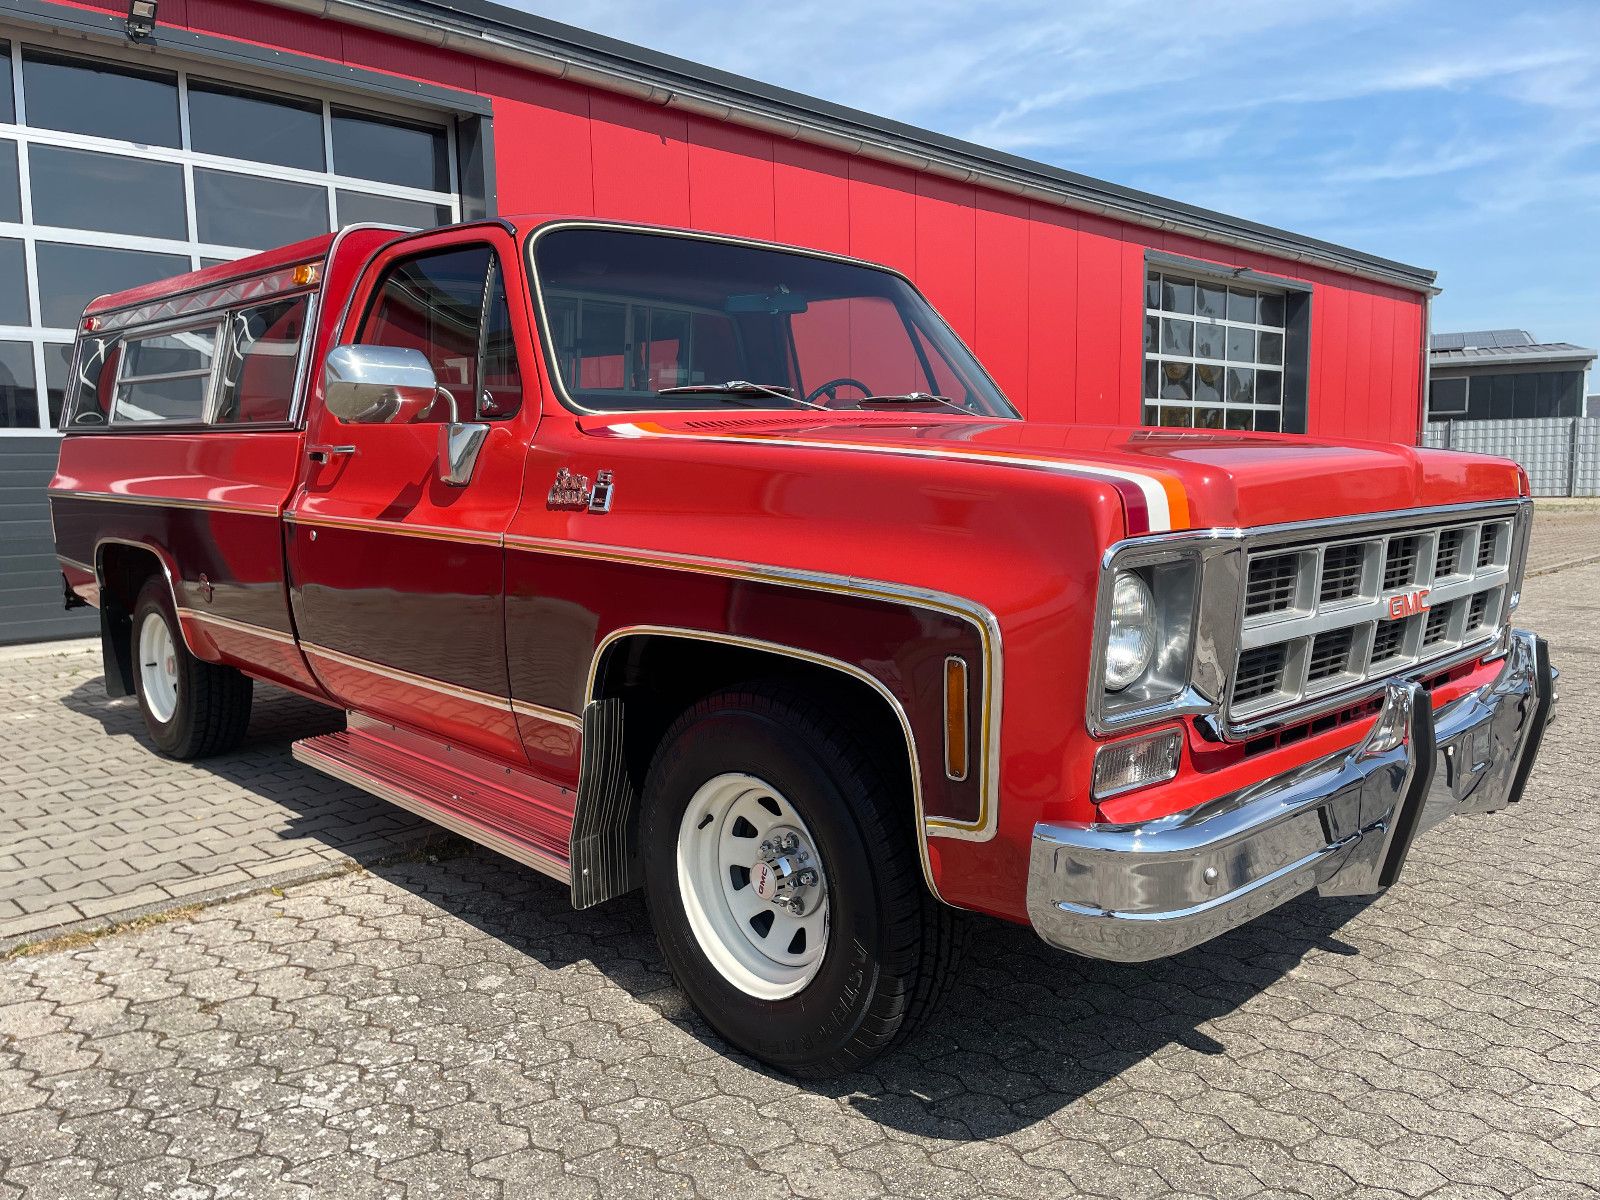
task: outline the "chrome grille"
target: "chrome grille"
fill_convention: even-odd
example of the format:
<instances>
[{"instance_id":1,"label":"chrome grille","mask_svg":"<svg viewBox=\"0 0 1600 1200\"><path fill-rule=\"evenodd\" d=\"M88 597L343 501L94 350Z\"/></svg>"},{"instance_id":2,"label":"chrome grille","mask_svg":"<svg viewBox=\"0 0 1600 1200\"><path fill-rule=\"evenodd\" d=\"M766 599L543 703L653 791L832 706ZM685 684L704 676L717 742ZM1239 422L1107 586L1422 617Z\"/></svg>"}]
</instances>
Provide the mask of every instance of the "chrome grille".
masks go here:
<instances>
[{"instance_id":1,"label":"chrome grille","mask_svg":"<svg viewBox=\"0 0 1600 1200\"><path fill-rule=\"evenodd\" d=\"M1364 547L1359 544L1345 544L1328 547L1325 551L1319 596L1321 604L1328 604L1357 597L1361 590L1363 570L1366 558Z\"/></svg>"},{"instance_id":2,"label":"chrome grille","mask_svg":"<svg viewBox=\"0 0 1600 1200\"><path fill-rule=\"evenodd\" d=\"M1492 624L1491 605L1497 605L1500 593L1497 589L1491 592L1481 592L1475 595L1471 599L1467 624L1467 631L1477 630Z\"/></svg>"},{"instance_id":3,"label":"chrome grille","mask_svg":"<svg viewBox=\"0 0 1600 1200\"><path fill-rule=\"evenodd\" d=\"M1448 637L1456 603L1435 605L1429 612L1424 628L1421 646L1425 649L1434 647L1446 641Z\"/></svg>"},{"instance_id":4,"label":"chrome grille","mask_svg":"<svg viewBox=\"0 0 1600 1200\"><path fill-rule=\"evenodd\" d=\"M1435 557L1434 578L1440 579L1461 573L1461 555L1467 533L1466 529L1460 526L1440 531Z\"/></svg>"},{"instance_id":5,"label":"chrome grille","mask_svg":"<svg viewBox=\"0 0 1600 1200\"><path fill-rule=\"evenodd\" d=\"M1505 596L1510 596L1515 515L1498 505L1484 513L1397 521L1354 537L1346 530L1324 538L1283 529L1248 546L1244 585L1244 613L1235 670L1225 716L1234 728L1316 707L1369 680L1408 672L1492 639L1506 620Z\"/></svg>"},{"instance_id":6,"label":"chrome grille","mask_svg":"<svg viewBox=\"0 0 1600 1200\"><path fill-rule=\"evenodd\" d=\"M1370 662L1374 664L1382 663L1399 655L1410 623L1402 620L1385 622L1376 628Z\"/></svg>"},{"instance_id":7,"label":"chrome grille","mask_svg":"<svg viewBox=\"0 0 1600 1200\"><path fill-rule=\"evenodd\" d=\"M1476 568L1481 569L1490 565L1496 560L1497 550L1497 543L1503 540L1504 534L1501 526L1493 526L1484 528L1480 536L1476 557Z\"/></svg>"},{"instance_id":8,"label":"chrome grille","mask_svg":"<svg viewBox=\"0 0 1600 1200\"><path fill-rule=\"evenodd\" d=\"M1390 538L1385 550L1385 565L1383 579L1383 587L1386 591L1404 587L1414 579L1416 570L1417 550L1421 540L1413 535Z\"/></svg>"},{"instance_id":9,"label":"chrome grille","mask_svg":"<svg viewBox=\"0 0 1600 1200\"><path fill-rule=\"evenodd\" d=\"M1285 662L1285 649L1281 646L1268 646L1245 651L1240 656L1234 684L1235 702L1252 701L1275 694L1280 690Z\"/></svg>"},{"instance_id":10,"label":"chrome grille","mask_svg":"<svg viewBox=\"0 0 1600 1200\"><path fill-rule=\"evenodd\" d=\"M1293 606L1299 578L1298 553L1258 557L1251 562L1246 594L1246 616L1250 617L1288 609Z\"/></svg>"},{"instance_id":11,"label":"chrome grille","mask_svg":"<svg viewBox=\"0 0 1600 1200\"><path fill-rule=\"evenodd\" d=\"M1318 634L1313 641L1307 668L1307 684L1318 684L1345 674L1353 644L1355 631L1351 627Z\"/></svg>"}]
</instances>

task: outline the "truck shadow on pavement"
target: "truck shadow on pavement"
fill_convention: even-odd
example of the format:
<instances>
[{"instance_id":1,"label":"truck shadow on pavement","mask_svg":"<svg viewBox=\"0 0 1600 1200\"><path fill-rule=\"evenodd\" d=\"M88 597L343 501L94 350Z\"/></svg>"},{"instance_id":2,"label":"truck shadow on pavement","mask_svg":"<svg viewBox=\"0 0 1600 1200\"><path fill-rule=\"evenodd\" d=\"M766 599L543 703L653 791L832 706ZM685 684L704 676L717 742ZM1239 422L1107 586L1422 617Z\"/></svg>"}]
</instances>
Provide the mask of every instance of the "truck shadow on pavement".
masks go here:
<instances>
[{"instance_id":1,"label":"truck shadow on pavement","mask_svg":"<svg viewBox=\"0 0 1600 1200\"><path fill-rule=\"evenodd\" d=\"M1337 935L1371 900L1307 896L1205 946L1168 960L1130 965L1081 959L1049 948L1029 929L974 915L957 979L943 1006L917 1035L864 1069L836 1079L798 1081L801 1088L905 1133L959 1142L1001 1136L1040 1122L1133 1067L1161 1061L1180 1046L1213 1057L1219 1077L1261 1044L1223 1045L1205 1027L1278 985L1280 1005L1298 1003L1282 983L1314 952L1322 962L1298 991L1322 990L1339 971L1326 957L1358 953ZM580 977L598 972L602 999L589 1005L589 1019L612 1026L626 1039L653 1025L657 1036L637 1040L643 1053L668 1056L682 1070L719 1076L730 1089L755 1095L796 1084L731 1048L692 1010L674 985L655 944L643 901L636 893L583 912L572 911L564 886L491 852L478 848L292 760L287 741L340 726L342 715L273 689L262 689L247 744L234 754L171 768L209 774L258 796L264 820L260 840L307 837L352 856L375 876L403 891L396 902L425 925L467 924L487 955L511 970L508 987L554 991L569 1006L596 986ZM106 701L97 676L64 697L69 709L94 716L110 736L132 736L152 756L136 705ZM427 855L397 854L398 845L364 849L350 832L369 826L374 813L395 816ZM273 832L265 818L277 810L288 812ZM662 1020L675 1028L662 1037Z\"/></svg>"},{"instance_id":2,"label":"truck shadow on pavement","mask_svg":"<svg viewBox=\"0 0 1600 1200\"><path fill-rule=\"evenodd\" d=\"M255 823L255 830L238 834L217 859L256 866L306 850L330 848L362 862L438 834L437 828L399 808L292 760L288 745L294 740L344 728L344 714L280 689L258 683L247 740L234 752L194 763L179 763L161 757L150 743L137 702L131 698L108 700L98 673L62 696L69 711L93 719L113 742L109 749L96 752L95 765L128 766L150 777L156 793L141 810L147 813L171 812L173 826L199 823L208 814L236 829ZM189 785L195 773L204 773L229 787L197 790ZM190 869L202 874L213 865L202 858L189 860Z\"/></svg>"},{"instance_id":3,"label":"truck shadow on pavement","mask_svg":"<svg viewBox=\"0 0 1600 1200\"><path fill-rule=\"evenodd\" d=\"M957 1142L994 1138L1034 1126L1130 1069L1183 1047L1213 1057L1219 1078L1261 1043L1223 1045L1203 1027L1249 1004L1298 968L1308 954L1344 956L1358 953L1336 935L1368 902L1304 897L1242 929L1174 959L1132 966L1077 958L1045 946L1030 929L974 915L957 979L943 1006L914 1037L859 1071L832 1080L793 1080L733 1049L701 1019L676 988L654 942L644 901L637 893L579 913L570 908L565 887L479 848L462 844L457 857L376 866L372 872L470 926L528 963L520 986L555 986L567 1005L587 1006L608 1035L628 1039L653 1024L658 1035L630 1042L643 1056L666 1056L687 1072L715 1076L725 1092L769 1098L797 1087L813 1096L847 1104L866 1118L908 1134ZM595 1002L572 994L574 979L556 985L550 976L581 975L595 971L608 983ZM675 1028L670 1039L659 1034L662 1019Z\"/></svg>"}]
</instances>

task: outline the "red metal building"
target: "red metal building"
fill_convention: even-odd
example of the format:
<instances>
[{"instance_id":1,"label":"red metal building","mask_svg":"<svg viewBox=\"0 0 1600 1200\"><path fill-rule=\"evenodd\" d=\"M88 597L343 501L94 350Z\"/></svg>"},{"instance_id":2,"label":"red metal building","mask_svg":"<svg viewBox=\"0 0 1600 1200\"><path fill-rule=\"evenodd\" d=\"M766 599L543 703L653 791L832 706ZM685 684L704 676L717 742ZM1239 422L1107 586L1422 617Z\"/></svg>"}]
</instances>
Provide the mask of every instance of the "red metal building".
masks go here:
<instances>
[{"instance_id":1,"label":"red metal building","mask_svg":"<svg viewBox=\"0 0 1600 1200\"><path fill-rule=\"evenodd\" d=\"M72 323L62 315L91 295L364 218L415 224L498 213L558 212L646 220L801 244L886 262L907 272L950 320L1029 419L1288 430L1333 438L1416 441L1422 421L1431 272L982 148L489 4L396 0L161 0L155 30L130 39L125 2L9 0L0 26L0 274L14 258L24 283L9 303L0 277L0 449L7 483L27 490L54 448L52 430ZM10 519L25 551L0 579L0 641L59 632L52 577L33 578L47 561L30 489ZM87 187L111 207L136 194L152 226L131 231L66 213ZM299 123L317 154L298 159L279 144ZM156 199L138 179L171 170L170 200ZM140 129L146 103L157 126L176 113L169 136Z\"/></svg>"}]
</instances>

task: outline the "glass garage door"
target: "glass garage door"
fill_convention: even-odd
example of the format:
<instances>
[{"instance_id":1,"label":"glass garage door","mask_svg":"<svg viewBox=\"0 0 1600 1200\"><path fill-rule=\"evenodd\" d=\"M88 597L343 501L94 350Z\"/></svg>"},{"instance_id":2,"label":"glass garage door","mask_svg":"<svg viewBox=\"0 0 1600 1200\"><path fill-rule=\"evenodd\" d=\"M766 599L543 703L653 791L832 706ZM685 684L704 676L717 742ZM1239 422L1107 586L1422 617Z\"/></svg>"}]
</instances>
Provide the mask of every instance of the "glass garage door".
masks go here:
<instances>
[{"instance_id":1,"label":"glass garage door","mask_svg":"<svg viewBox=\"0 0 1600 1200\"><path fill-rule=\"evenodd\" d=\"M460 214L452 133L449 124L348 106L331 98L242 86L197 70L165 70L78 55L28 43L0 41L0 435L55 428L74 328L89 298L366 220L418 227L454 221Z\"/></svg>"}]
</instances>

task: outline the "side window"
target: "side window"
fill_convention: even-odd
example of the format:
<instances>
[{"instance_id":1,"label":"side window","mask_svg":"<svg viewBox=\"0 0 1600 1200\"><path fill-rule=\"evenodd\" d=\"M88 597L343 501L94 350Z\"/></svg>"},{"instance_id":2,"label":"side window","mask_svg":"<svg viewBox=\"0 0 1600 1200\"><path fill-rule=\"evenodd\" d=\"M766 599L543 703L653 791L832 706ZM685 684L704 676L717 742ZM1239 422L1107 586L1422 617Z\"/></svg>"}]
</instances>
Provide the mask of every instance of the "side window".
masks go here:
<instances>
[{"instance_id":1,"label":"side window","mask_svg":"<svg viewBox=\"0 0 1600 1200\"><path fill-rule=\"evenodd\" d=\"M417 349L428 358L440 386L454 395L460 416L509 416L520 405L521 385L510 314L493 251L484 245L432 251L390 266L378 284L356 342ZM422 420L447 421L449 409L440 402L424 413Z\"/></svg>"},{"instance_id":2,"label":"side window","mask_svg":"<svg viewBox=\"0 0 1600 1200\"><path fill-rule=\"evenodd\" d=\"M214 421L219 424L240 425L286 422L290 416L309 301L305 295L231 312L228 321L228 333Z\"/></svg>"},{"instance_id":3,"label":"side window","mask_svg":"<svg viewBox=\"0 0 1600 1200\"><path fill-rule=\"evenodd\" d=\"M102 426L108 423L111 406L111 393L118 369L121 352L121 340L119 335L96 336L86 335L81 338L76 354L76 375L68 384L66 402L69 426L79 428Z\"/></svg>"},{"instance_id":4,"label":"side window","mask_svg":"<svg viewBox=\"0 0 1600 1200\"><path fill-rule=\"evenodd\" d=\"M219 326L213 324L127 338L123 346L121 368L117 381L111 414L112 425L155 423L199 423L205 418L205 404L215 357Z\"/></svg>"}]
</instances>

